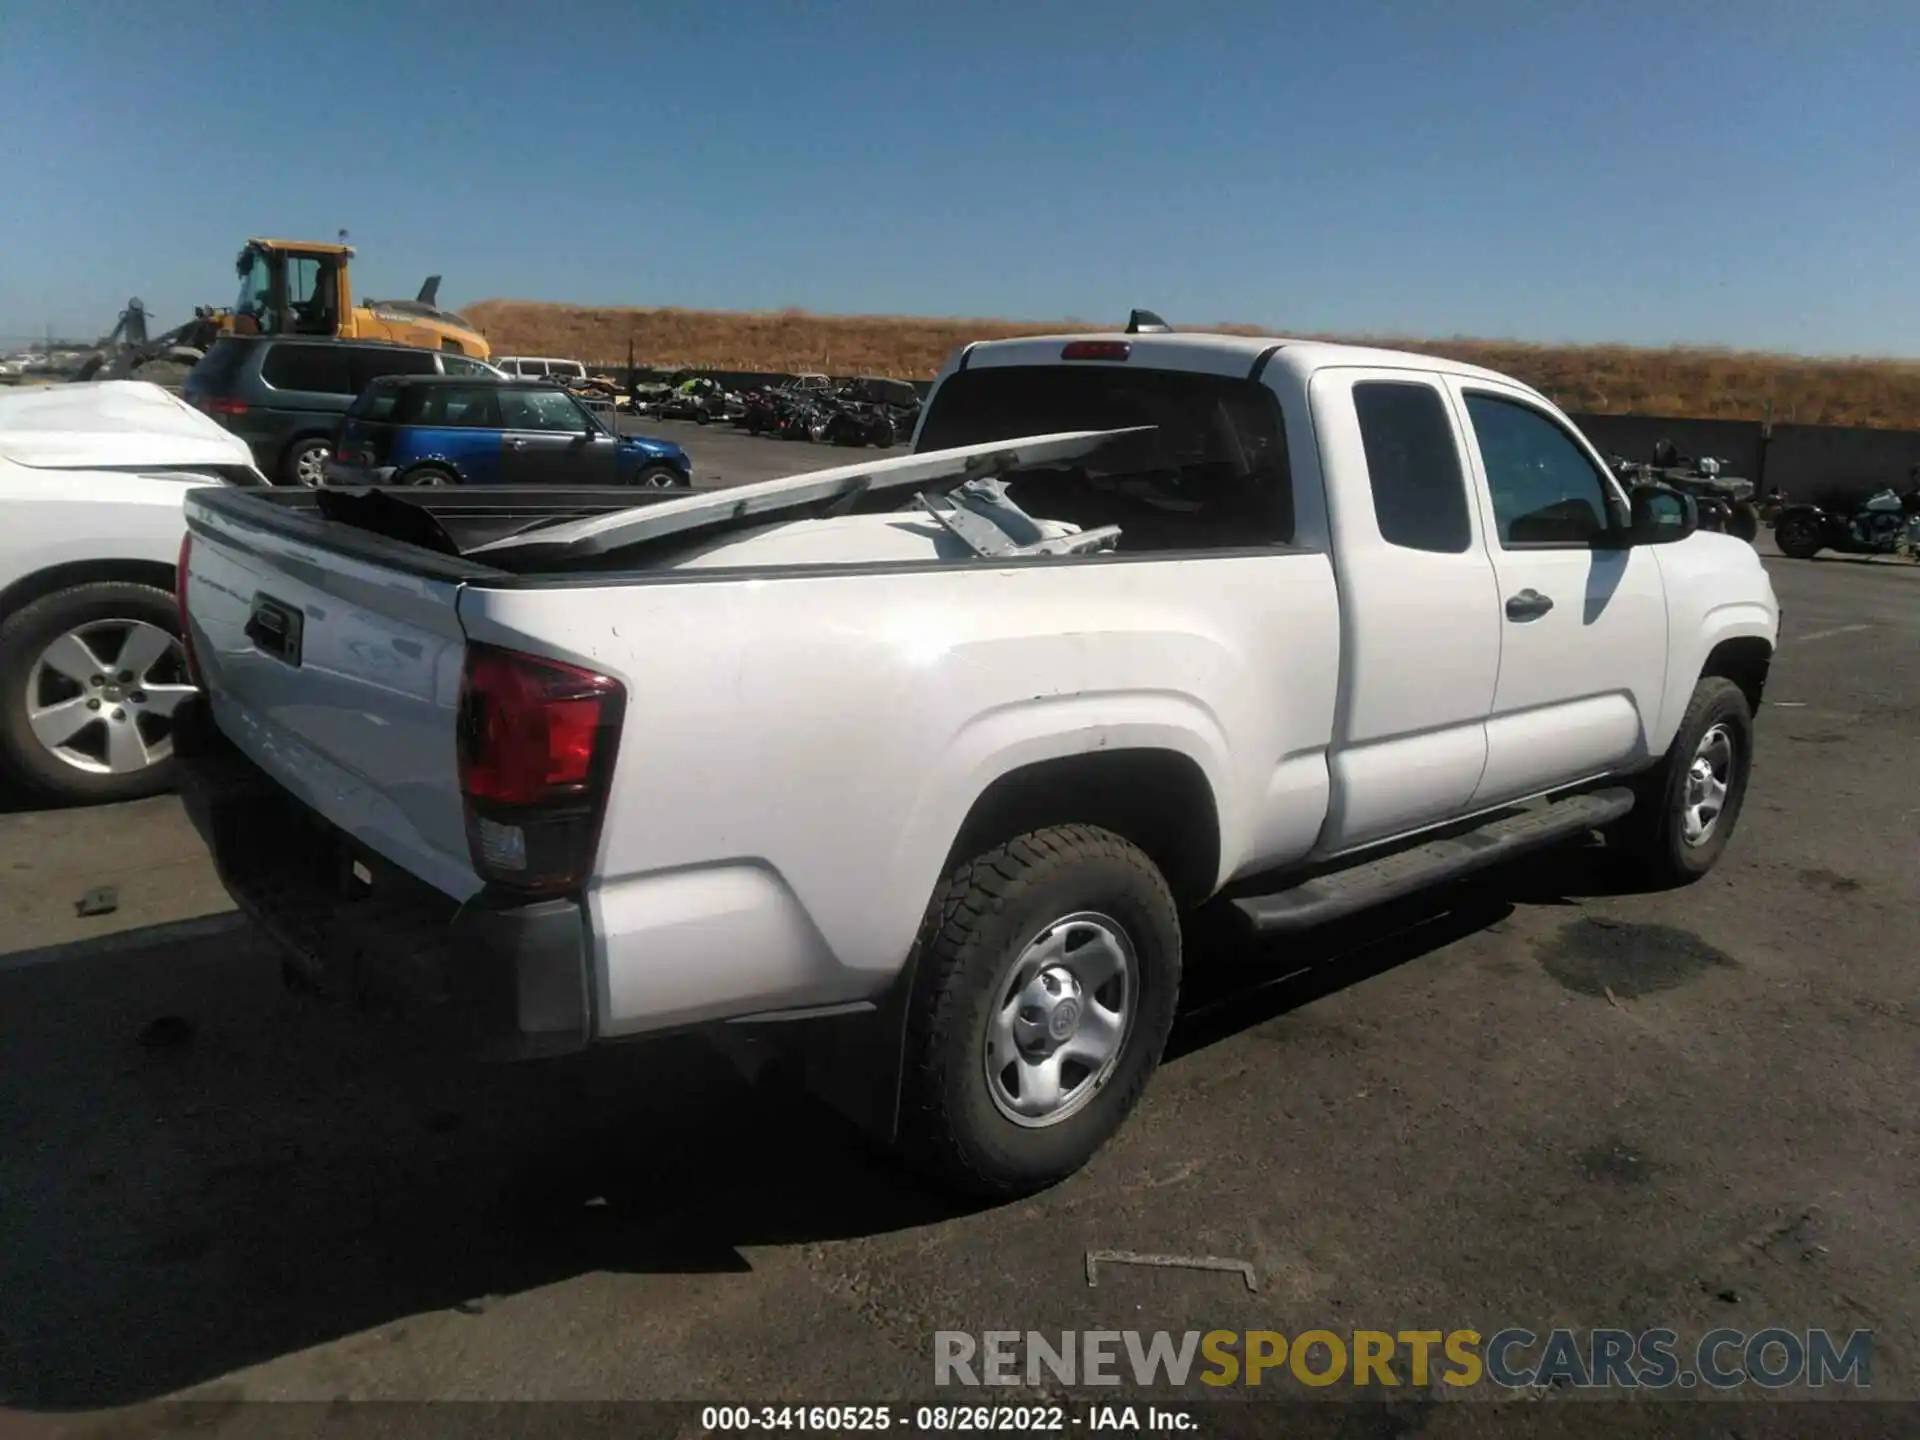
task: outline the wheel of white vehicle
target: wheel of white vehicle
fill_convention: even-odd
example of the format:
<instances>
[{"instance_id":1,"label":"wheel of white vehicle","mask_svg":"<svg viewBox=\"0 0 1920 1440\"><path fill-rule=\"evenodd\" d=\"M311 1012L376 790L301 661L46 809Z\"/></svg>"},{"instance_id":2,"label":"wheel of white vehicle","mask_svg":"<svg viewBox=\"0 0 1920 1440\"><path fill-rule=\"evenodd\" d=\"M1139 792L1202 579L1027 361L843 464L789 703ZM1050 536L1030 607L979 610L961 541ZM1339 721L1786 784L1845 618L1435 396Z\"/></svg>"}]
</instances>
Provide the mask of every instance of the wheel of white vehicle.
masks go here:
<instances>
[{"instance_id":1,"label":"wheel of white vehicle","mask_svg":"<svg viewBox=\"0 0 1920 1440\"><path fill-rule=\"evenodd\" d=\"M1142 852L1118 834L1071 824L1024 834L957 867L933 902L918 941L903 1071L900 1148L913 1164L945 1185L982 1197L1010 1197L1047 1187L1080 1169L1121 1126L1156 1068L1172 1024L1180 981L1181 931L1174 900L1162 874Z\"/></svg>"},{"instance_id":2,"label":"wheel of white vehicle","mask_svg":"<svg viewBox=\"0 0 1920 1440\"><path fill-rule=\"evenodd\" d=\"M681 478L678 471L666 464L653 464L641 468L632 477L629 483L642 488L672 488L681 485Z\"/></svg>"},{"instance_id":3,"label":"wheel of white vehicle","mask_svg":"<svg viewBox=\"0 0 1920 1440\"><path fill-rule=\"evenodd\" d=\"M1738 821L1751 769L1753 728L1746 696L1728 679L1704 676L1698 683L1665 761L1637 782L1635 807L1609 837L1609 847L1647 883L1664 888L1688 884L1704 876L1718 862Z\"/></svg>"},{"instance_id":4,"label":"wheel of white vehicle","mask_svg":"<svg viewBox=\"0 0 1920 1440\"><path fill-rule=\"evenodd\" d=\"M323 437L310 437L296 442L289 448L283 460L282 475L284 483L315 489L325 483L324 467L331 454L331 442Z\"/></svg>"},{"instance_id":5,"label":"wheel of white vehicle","mask_svg":"<svg viewBox=\"0 0 1920 1440\"><path fill-rule=\"evenodd\" d=\"M61 800L118 801L162 791L171 781L171 716L192 692L177 635L177 606L167 591L139 584L103 581L50 594L18 611L0 629L0 757L22 782L43 795Z\"/></svg>"}]
</instances>

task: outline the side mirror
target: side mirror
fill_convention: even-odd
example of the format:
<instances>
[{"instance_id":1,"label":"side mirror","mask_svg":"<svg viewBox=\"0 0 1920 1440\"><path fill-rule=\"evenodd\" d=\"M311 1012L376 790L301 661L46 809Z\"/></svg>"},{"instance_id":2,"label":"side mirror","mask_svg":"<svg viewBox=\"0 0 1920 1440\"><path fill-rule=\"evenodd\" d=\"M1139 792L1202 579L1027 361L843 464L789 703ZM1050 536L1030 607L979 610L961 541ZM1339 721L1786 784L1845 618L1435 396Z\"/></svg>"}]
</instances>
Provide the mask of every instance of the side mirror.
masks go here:
<instances>
[{"instance_id":1,"label":"side mirror","mask_svg":"<svg viewBox=\"0 0 1920 1440\"><path fill-rule=\"evenodd\" d=\"M1696 501L1690 494L1662 485L1636 485L1629 490L1630 524L1624 540L1627 545L1642 545L1671 543L1686 539L1699 529L1699 519Z\"/></svg>"}]
</instances>

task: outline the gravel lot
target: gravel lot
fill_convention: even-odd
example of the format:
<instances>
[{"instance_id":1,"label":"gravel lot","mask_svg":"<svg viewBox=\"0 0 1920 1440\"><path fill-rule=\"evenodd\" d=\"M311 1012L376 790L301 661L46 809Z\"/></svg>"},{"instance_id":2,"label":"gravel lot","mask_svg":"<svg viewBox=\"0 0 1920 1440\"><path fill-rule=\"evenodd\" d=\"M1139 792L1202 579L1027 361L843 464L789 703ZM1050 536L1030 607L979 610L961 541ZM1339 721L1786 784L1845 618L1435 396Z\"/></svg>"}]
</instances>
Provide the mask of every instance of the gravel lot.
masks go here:
<instances>
[{"instance_id":1,"label":"gravel lot","mask_svg":"<svg viewBox=\"0 0 1920 1440\"><path fill-rule=\"evenodd\" d=\"M1175 1051L1122 1136L1081 1177L1024 1204L961 1213L905 1183L832 1116L789 1094L752 1092L694 1044L676 1041L517 1070L454 1066L408 1049L406 1035L286 996L265 947L236 923L170 798L109 810L0 815L0 873L7 874L0 998L0 1413L97 1411L181 1392L231 1399L869 1398L926 1391L936 1328L1479 1328L1611 1325L1871 1328L1877 1395L1920 1399L1920 1098L1914 1087L1920 951L1920 569L1895 565L1771 560L1787 618L1741 833L1717 874L1683 894L1607 894L1587 856L1569 855L1304 943L1258 947L1201 936ZM694 453L700 483L728 483L858 455L659 424ZM1087 1287L1087 1250L1232 1256L1256 1267L1258 1292L1219 1274L1119 1270ZM76 920L79 892L117 883L115 915Z\"/></svg>"}]
</instances>

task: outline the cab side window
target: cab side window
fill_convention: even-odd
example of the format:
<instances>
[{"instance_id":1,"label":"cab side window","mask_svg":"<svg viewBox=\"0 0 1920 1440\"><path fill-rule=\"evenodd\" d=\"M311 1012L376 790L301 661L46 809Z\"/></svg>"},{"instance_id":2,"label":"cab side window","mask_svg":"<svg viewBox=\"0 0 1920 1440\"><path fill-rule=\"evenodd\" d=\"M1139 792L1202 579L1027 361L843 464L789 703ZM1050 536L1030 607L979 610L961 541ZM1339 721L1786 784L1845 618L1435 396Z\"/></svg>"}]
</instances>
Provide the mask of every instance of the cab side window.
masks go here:
<instances>
[{"instance_id":1,"label":"cab side window","mask_svg":"<svg viewBox=\"0 0 1920 1440\"><path fill-rule=\"evenodd\" d=\"M1529 405L1486 393L1468 391L1466 403L1492 497L1500 542L1505 549L1550 545L1585 545L1609 526L1609 488L1600 471L1561 426Z\"/></svg>"},{"instance_id":2,"label":"cab side window","mask_svg":"<svg viewBox=\"0 0 1920 1440\"><path fill-rule=\"evenodd\" d=\"M1442 394L1429 383L1364 381L1353 384L1352 395L1366 456L1374 511L1381 537L1395 546L1438 553L1462 554L1472 546L1472 531L1460 458Z\"/></svg>"}]
</instances>

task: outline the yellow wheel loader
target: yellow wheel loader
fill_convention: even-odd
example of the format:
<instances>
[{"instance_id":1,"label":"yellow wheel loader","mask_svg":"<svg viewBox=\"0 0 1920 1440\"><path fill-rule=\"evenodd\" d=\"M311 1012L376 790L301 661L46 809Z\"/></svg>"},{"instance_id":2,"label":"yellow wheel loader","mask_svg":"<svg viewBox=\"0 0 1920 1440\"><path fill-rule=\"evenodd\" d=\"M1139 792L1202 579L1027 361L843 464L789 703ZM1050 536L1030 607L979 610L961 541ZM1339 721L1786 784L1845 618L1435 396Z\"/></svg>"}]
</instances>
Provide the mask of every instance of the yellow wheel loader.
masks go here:
<instances>
[{"instance_id":1,"label":"yellow wheel loader","mask_svg":"<svg viewBox=\"0 0 1920 1440\"><path fill-rule=\"evenodd\" d=\"M347 245L249 238L235 263L242 285L233 311L210 314L222 333L307 335L346 339L373 339L463 354L484 360L490 356L490 345L473 324L460 315L436 306L439 276L429 277L414 300L368 300L355 304L351 288L349 263L355 252Z\"/></svg>"}]
</instances>

